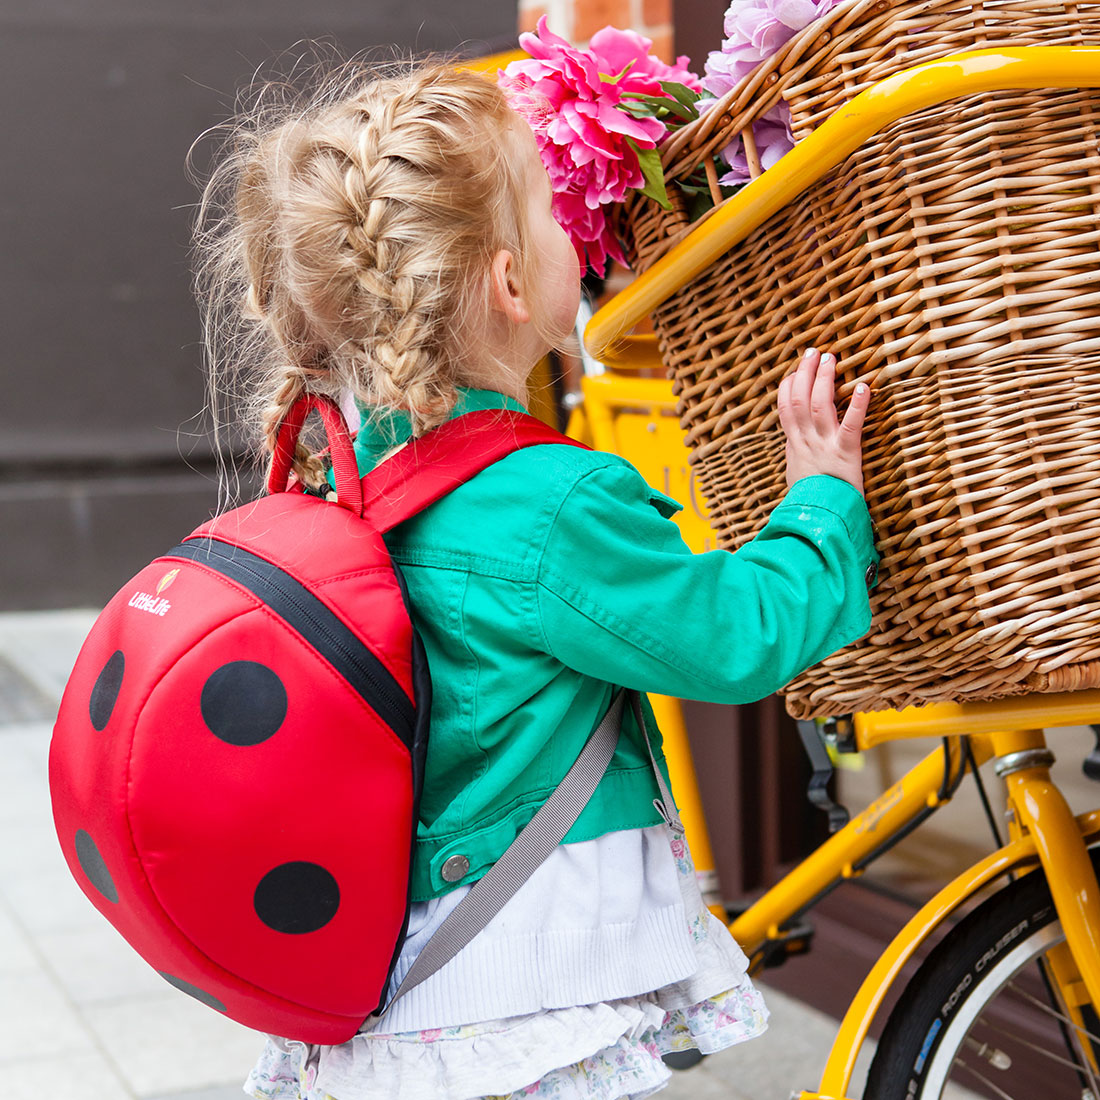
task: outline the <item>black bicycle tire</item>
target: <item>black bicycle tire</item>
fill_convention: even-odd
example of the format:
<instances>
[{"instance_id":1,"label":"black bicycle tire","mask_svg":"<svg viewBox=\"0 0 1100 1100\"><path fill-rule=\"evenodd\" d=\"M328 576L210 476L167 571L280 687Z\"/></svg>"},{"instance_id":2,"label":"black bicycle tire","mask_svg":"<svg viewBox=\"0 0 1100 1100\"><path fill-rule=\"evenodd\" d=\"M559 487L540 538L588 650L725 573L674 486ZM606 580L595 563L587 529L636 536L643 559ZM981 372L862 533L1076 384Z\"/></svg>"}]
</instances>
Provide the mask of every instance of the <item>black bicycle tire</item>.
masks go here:
<instances>
[{"instance_id":1,"label":"black bicycle tire","mask_svg":"<svg viewBox=\"0 0 1100 1100\"><path fill-rule=\"evenodd\" d=\"M950 1024L979 992L990 1001L1003 983L997 975L997 962L1038 935L1044 937L1057 918L1043 873L1030 873L1010 882L976 908L945 936L911 978L889 1017L870 1068L864 1095L865 1100L937 1100L928 1090L930 1076L961 1047L964 1036L952 1034ZM1091 851L1093 865L1100 871L1100 850ZM944 1048L945 1041L951 1041L954 1050ZM998 983L991 993L990 982Z\"/></svg>"}]
</instances>

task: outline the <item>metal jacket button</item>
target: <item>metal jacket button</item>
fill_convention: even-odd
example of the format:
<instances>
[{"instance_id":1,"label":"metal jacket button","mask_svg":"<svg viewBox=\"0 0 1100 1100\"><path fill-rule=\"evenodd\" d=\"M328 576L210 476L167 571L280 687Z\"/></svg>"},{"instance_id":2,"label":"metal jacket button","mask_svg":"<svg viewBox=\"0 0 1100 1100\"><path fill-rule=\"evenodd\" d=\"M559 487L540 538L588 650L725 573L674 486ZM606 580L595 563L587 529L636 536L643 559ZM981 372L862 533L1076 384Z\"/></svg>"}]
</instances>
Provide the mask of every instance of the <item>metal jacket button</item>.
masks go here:
<instances>
[{"instance_id":1,"label":"metal jacket button","mask_svg":"<svg viewBox=\"0 0 1100 1100\"><path fill-rule=\"evenodd\" d=\"M460 881L468 872L470 868L469 860L464 855L455 855L447 859L443 864L440 871L441 877L445 882L452 883Z\"/></svg>"},{"instance_id":2,"label":"metal jacket button","mask_svg":"<svg viewBox=\"0 0 1100 1100\"><path fill-rule=\"evenodd\" d=\"M865 575L865 583L868 589L872 587L876 579L877 573L877 563L872 562L872 563L868 565Z\"/></svg>"}]
</instances>

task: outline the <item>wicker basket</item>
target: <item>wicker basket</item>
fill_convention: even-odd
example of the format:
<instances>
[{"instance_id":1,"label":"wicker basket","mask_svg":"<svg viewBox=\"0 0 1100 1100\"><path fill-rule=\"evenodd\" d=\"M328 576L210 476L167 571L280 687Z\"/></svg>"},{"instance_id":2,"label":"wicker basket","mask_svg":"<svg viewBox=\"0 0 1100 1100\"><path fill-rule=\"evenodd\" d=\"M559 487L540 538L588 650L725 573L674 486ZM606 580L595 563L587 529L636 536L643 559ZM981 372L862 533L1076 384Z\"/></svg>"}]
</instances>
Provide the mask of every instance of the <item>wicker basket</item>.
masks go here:
<instances>
[{"instance_id":1,"label":"wicker basket","mask_svg":"<svg viewBox=\"0 0 1100 1100\"><path fill-rule=\"evenodd\" d=\"M842 400L861 379L876 391L865 437L865 484L882 560L869 634L789 684L787 707L797 717L1100 685L1100 93L1081 90L982 94L913 114L884 130L661 307L654 318L663 356L679 396L682 425L721 545L735 548L756 533L783 492L783 442L775 411L778 383L807 345L833 350L840 358ZM789 105L797 141L859 91L893 73L951 53L995 46L1100 45L1100 4L933 0L846 3L803 33L662 150L667 177L675 183L698 170L781 98ZM691 228L686 205L673 185L671 212L641 197L620 213L629 255L643 271Z\"/></svg>"}]
</instances>

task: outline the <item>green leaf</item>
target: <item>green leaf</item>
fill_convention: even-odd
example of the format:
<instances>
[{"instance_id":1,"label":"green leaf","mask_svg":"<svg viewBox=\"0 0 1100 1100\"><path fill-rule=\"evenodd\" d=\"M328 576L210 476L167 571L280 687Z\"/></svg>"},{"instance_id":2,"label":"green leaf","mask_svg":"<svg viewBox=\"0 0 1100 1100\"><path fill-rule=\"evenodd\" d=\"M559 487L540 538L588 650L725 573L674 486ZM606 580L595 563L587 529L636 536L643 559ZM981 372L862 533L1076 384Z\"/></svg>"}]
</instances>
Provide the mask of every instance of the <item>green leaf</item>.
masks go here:
<instances>
[{"instance_id":1,"label":"green leaf","mask_svg":"<svg viewBox=\"0 0 1100 1100\"><path fill-rule=\"evenodd\" d=\"M660 81L661 86L668 96L672 98L684 108L689 118L694 119L700 117L696 105L700 97L700 93L695 92L682 83L673 81Z\"/></svg>"},{"instance_id":2,"label":"green leaf","mask_svg":"<svg viewBox=\"0 0 1100 1100\"><path fill-rule=\"evenodd\" d=\"M638 92L627 91L618 106L625 107L627 100L634 100L640 103L644 103L653 109L652 113L658 118L671 115L683 122L689 122L694 118L698 118L698 112L693 108L684 107L683 103L669 96L646 96Z\"/></svg>"},{"instance_id":3,"label":"green leaf","mask_svg":"<svg viewBox=\"0 0 1100 1100\"><path fill-rule=\"evenodd\" d=\"M638 157L639 164L645 180L645 186L640 189L642 194L654 200L664 209L671 209L671 204L667 194L659 152L655 149L639 149L632 139L627 139L628 143L634 150Z\"/></svg>"},{"instance_id":4,"label":"green leaf","mask_svg":"<svg viewBox=\"0 0 1100 1100\"><path fill-rule=\"evenodd\" d=\"M693 195L702 194L710 195L710 190L709 184L695 184L683 181L678 181L677 185L682 192Z\"/></svg>"},{"instance_id":5,"label":"green leaf","mask_svg":"<svg viewBox=\"0 0 1100 1100\"><path fill-rule=\"evenodd\" d=\"M658 117L658 109L652 105L640 102L636 103L631 103L625 96L616 106L621 110L635 118Z\"/></svg>"},{"instance_id":6,"label":"green leaf","mask_svg":"<svg viewBox=\"0 0 1100 1100\"><path fill-rule=\"evenodd\" d=\"M688 212L689 221L693 223L697 221L713 207L713 200L708 189L705 193L694 195L689 203Z\"/></svg>"}]
</instances>

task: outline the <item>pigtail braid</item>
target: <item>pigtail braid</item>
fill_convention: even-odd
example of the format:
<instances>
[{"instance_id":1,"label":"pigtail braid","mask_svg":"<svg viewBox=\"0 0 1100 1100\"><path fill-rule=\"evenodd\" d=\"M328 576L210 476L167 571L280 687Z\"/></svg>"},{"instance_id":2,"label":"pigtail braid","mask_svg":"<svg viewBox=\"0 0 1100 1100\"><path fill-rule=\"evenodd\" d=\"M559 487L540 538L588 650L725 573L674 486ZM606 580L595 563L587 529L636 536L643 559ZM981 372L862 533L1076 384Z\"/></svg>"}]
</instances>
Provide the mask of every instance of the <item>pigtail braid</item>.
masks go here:
<instances>
[{"instance_id":1,"label":"pigtail braid","mask_svg":"<svg viewBox=\"0 0 1100 1100\"><path fill-rule=\"evenodd\" d=\"M484 364L470 362L471 334L486 322L489 262L500 248L524 259L526 182L509 135L518 123L499 88L482 76L441 64L417 65L391 76L351 61L299 99L289 81L272 82L230 126L221 158L205 187L196 224L198 279L216 424L222 406L244 415L259 453L269 460L281 421L302 392L355 400L367 417L396 410L407 415L417 436L442 422L452 411L465 378L484 376ZM321 463L302 446L295 460L295 474L310 485L321 480Z\"/></svg>"},{"instance_id":2,"label":"pigtail braid","mask_svg":"<svg viewBox=\"0 0 1100 1100\"><path fill-rule=\"evenodd\" d=\"M288 373L282 384L271 396L270 403L263 408L261 415L264 443L264 449L268 456L268 473L275 450L279 429L298 399L308 391L306 380L298 373ZM302 484L312 489L321 489L326 483L326 464L299 438L296 443L292 467L292 472Z\"/></svg>"}]
</instances>

